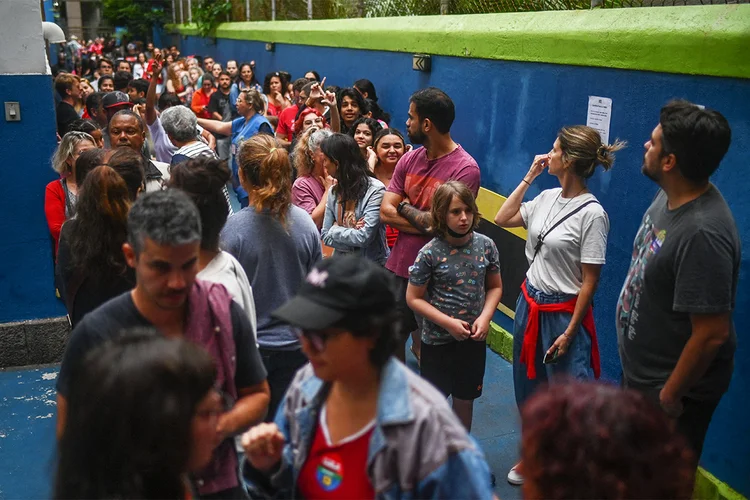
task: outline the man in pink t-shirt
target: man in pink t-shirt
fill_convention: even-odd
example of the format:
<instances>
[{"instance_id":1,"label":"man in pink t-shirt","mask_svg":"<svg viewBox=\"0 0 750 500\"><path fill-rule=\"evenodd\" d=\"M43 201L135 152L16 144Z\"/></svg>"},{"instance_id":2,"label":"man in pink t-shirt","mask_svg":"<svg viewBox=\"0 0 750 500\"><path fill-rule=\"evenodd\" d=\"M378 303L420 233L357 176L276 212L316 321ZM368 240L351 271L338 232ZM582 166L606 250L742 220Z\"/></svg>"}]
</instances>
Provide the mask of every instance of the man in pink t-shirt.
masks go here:
<instances>
[{"instance_id":1,"label":"man in pink t-shirt","mask_svg":"<svg viewBox=\"0 0 750 500\"><path fill-rule=\"evenodd\" d=\"M453 141L449 131L455 117L455 107L449 96L437 88L431 87L415 92L411 97L406 129L411 143L424 146L404 154L397 164L381 206L381 218L382 222L398 229L399 235L385 266L399 278L399 307L402 317L401 335L405 342L408 333L417 330L418 326L413 313L406 304L405 293L408 282L409 268L414 262L419 251L432 237L427 230L431 225L430 209L433 194L440 185L450 179L464 182L476 196L480 185L480 170L475 160L458 144ZM418 336L414 339L416 355L418 353Z\"/></svg>"}]
</instances>

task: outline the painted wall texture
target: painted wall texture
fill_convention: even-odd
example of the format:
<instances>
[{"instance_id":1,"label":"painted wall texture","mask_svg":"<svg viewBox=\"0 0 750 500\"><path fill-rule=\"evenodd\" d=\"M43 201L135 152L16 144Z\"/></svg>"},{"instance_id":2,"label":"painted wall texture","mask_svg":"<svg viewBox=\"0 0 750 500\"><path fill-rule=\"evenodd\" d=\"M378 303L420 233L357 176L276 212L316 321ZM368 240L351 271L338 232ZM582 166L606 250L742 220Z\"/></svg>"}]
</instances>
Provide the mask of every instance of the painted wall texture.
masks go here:
<instances>
[{"instance_id":1,"label":"painted wall texture","mask_svg":"<svg viewBox=\"0 0 750 500\"><path fill-rule=\"evenodd\" d=\"M39 0L0 1L0 100L20 102L22 120L18 122L5 122L3 111L0 117L0 155L5 161L0 173L0 184L3 188L0 198L0 232L3 236L0 240L0 323L44 318L65 315L64 307L54 296L52 253L50 238L43 210L45 185L57 176L50 167L50 158L56 146L52 80L46 71Z\"/></svg>"},{"instance_id":2,"label":"painted wall texture","mask_svg":"<svg viewBox=\"0 0 750 500\"><path fill-rule=\"evenodd\" d=\"M507 196L517 185L535 155L549 151L560 126L585 123L589 95L613 98L613 108L610 137L629 141L629 148L619 153L613 171L596 174L589 184L609 214L611 223L607 261L595 301L595 314L602 352L603 369L606 379L618 380L621 370L617 353L614 320L615 304L630 261L633 240L643 214L658 188L640 173L644 144L658 122L659 108L672 98L684 98L722 111L734 130L732 146L714 179L733 211L745 248L750 248L750 202L746 195L746 156L750 148L750 80L632 70L443 56L432 56L432 73L422 73L411 70L412 53L276 43L275 52L266 52L263 41L247 41L219 38L214 43L189 35L181 43L182 54L210 55L219 60L255 61L259 80L269 71L285 70L297 77L314 68L332 85L349 86L358 78L368 78L375 83L382 108L392 114L392 125L403 130L411 92L427 86L436 86L446 91L456 103L457 116L451 133L477 160L481 169L483 187ZM747 394L750 387L750 366L742 361L750 355L743 333L750 329L750 264L746 253L742 266L735 317L739 339L734 377L730 391L716 412L703 455L702 465L741 493L750 494L750 436L746 431L746 416L750 410ZM529 198L557 184L552 176L542 176L528 192ZM325 29L316 34L323 45L328 45ZM219 33L231 32L234 25L223 25ZM392 32L393 38L405 39L404 33ZM369 38L369 45L380 43ZM420 31L429 30L420 23ZM387 44L391 34L384 34ZM304 43L314 43L309 36Z\"/></svg>"},{"instance_id":3,"label":"painted wall texture","mask_svg":"<svg viewBox=\"0 0 750 500\"><path fill-rule=\"evenodd\" d=\"M0 119L0 157L5 159L0 174L0 184L3 188L0 198L0 232L3 236L0 240L0 323L53 317L65 315L65 307L54 296L52 251L50 237L44 213L44 194L46 184L57 177L50 165L50 159L56 147L55 113L53 108L52 83L50 75L0 75L0 95L3 101L16 101L20 103L22 120L18 122L5 122L4 113Z\"/></svg>"}]
</instances>

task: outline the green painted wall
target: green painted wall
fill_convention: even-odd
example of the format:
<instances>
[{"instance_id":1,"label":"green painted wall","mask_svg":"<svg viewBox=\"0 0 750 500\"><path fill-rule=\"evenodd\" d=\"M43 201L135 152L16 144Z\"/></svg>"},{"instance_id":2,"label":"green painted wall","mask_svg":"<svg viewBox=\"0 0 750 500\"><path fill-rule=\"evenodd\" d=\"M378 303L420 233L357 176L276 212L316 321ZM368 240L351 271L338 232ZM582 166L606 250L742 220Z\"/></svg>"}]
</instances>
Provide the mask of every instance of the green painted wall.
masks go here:
<instances>
[{"instance_id":1,"label":"green painted wall","mask_svg":"<svg viewBox=\"0 0 750 500\"><path fill-rule=\"evenodd\" d=\"M522 61L731 77L750 78L750 4L608 9L470 15L381 18L329 20L225 23L219 26L215 35L219 38L333 47ZM179 30L182 35L198 35L195 26L180 26Z\"/></svg>"}]
</instances>

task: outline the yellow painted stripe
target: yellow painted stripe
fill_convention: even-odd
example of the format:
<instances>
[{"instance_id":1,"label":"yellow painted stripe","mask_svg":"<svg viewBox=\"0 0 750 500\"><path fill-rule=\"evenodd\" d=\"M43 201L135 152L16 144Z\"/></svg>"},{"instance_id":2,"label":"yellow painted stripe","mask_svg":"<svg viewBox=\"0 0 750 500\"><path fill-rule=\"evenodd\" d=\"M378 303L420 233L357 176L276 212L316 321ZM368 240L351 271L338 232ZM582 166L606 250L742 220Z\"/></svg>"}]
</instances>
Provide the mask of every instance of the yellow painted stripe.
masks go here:
<instances>
[{"instance_id":1,"label":"yellow painted stripe","mask_svg":"<svg viewBox=\"0 0 750 500\"><path fill-rule=\"evenodd\" d=\"M515 312L500 302L497 307L498 310L503 313L510 318L514 320L515 318Z\"/></svg>"},{"instance_id":2,"label":"yellow painted stripe","mask_svg":"<svg viewBox=\"0 0 750 500\"><path fill-rule=\"evenodd\" d=\"M507 198L481 186L477 199L477 204L480 212L487 221L493 223L494 216L500 208ZM522 227L517 228L502 228L524 240L527 240L527 230ZM511 319L515 319L515 312L500 302L496 308Z\"/></svg>"},{"instance_id":3,"label":"yellow painted stripe","mask_svg":"<svg viewBox=\"0 0 750 500\"><path fill-rule=\"evenodd\" d=\"M480 186L480 188L477 199L477 205L484 219L494 224L494 216L507 199L508 198ZM502 228L524 240L527 240L527 230L522 227L518 227L514 228Z\"/></svg>"}]
</instances>

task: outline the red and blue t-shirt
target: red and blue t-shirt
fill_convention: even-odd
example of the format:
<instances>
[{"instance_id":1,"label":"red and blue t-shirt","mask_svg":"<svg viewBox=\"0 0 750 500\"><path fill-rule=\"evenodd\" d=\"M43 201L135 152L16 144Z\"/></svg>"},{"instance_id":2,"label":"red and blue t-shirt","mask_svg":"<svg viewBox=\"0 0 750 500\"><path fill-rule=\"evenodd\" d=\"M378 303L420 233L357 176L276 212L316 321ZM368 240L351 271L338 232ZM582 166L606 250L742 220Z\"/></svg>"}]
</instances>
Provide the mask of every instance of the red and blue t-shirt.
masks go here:
<instances>
[{"instance_id":1,"label":"red and blue t-shirt","mask_svg":"<svg viewBox=\"0 0 750 500\"><path fill-rule=\"evenodd\" d=\"M332 445L326 422L325 405L320 414L319 422L308 457L300 472L298 480L298 488L302 496L309 499L373 499L375 494L367 472L367 461L369 444L376 420L372 421L356 433Z\"/></svg>"}]
</instances>

